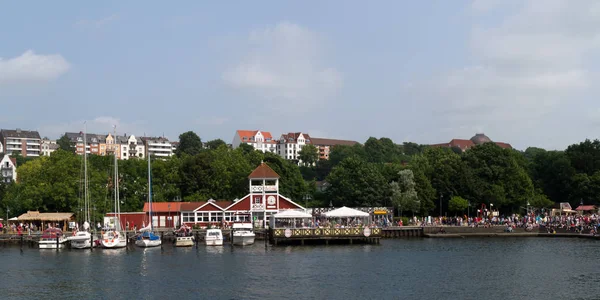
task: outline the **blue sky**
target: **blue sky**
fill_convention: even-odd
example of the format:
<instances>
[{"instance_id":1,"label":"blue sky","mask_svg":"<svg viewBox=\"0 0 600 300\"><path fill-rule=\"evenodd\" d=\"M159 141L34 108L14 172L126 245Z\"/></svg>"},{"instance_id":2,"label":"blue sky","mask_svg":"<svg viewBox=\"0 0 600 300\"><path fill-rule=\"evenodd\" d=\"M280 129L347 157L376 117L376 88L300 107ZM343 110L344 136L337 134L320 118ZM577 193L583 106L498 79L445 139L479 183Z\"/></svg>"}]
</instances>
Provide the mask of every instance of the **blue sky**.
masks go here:
<instances>
[{"instance_id":1,"label":"blue sky","mask_svg":"<svg viewBox=\"0 0 600 300\"><path fill-rule=\"evenodd\" d=\"M262 129L277 135L291 131L303 131L317 137L351 139L363 142L370 136L392 138L395 142L440 143L455 138L468 138L481 131L494 140L508 142L521 149L532 145L557 150L587 138L597 139L600 125L600 105L596 99L597 55L600 45L600 3L593 1L504 1L432 1L351 1L180 1L176 4L153 1L114 1L70 3L7 1L0 12L0 99L5 112L0 115L0 127L39 130L41 135L56 138L66 131L81 131L86 119L89 132L106 133L115 125L120 133L163 135L175 140L182 131L193 130L204 140L221 138L230 143L236 129Z\"/></svg>"}]
</instances>

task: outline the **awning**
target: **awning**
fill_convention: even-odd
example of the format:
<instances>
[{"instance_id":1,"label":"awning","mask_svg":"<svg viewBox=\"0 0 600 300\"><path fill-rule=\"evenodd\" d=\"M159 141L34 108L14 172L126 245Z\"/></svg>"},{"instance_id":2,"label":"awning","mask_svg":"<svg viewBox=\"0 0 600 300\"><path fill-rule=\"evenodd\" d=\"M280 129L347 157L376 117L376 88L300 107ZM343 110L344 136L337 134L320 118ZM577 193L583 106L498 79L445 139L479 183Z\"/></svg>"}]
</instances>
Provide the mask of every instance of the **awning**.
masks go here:
<instances>
[{"instance_id":1,"label":"awning","mask_svg":"<svg viewBox=\"0 0 600 300\"><path fill-rule=\"evenodd\" d=\"M325 213L326 218L327 217L370 217L369 213L350 208L344 206L344 207L339 208Z\"/></svg>"},{"instance_id":2,"label":"awning","mask_svg":"<svg viewBox=\"0 0 600 300\"><path fill-rule=\"evenodd\" d=\"M273 215L275 219L276 218L312 218L312 215L302 212L294 210L286 210L284 211L283 211Z\"/></svg>"},{"instance_id":3,"label":"awning","mask_svg":"<svg viewBox=\"0 0 600 300\"><path fill-rule=\"evenodd\" d=\"M18 219L20 221L63 221L72 219L73 213L41 213L38 211L28 211L28 212L19 216Z\"/></svg>"}]
</instances>

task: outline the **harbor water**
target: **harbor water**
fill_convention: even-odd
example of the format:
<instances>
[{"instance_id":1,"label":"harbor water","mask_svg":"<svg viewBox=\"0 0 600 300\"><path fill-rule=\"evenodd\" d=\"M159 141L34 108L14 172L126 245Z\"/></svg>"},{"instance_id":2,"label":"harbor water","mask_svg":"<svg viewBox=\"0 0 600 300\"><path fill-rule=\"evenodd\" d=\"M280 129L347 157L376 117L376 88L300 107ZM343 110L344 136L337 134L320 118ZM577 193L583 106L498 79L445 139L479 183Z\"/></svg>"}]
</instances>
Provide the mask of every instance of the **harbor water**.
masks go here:
<instances>
[{"instance_id":1,"label":"harbor water","mask_svg":"<svg viewBox=\"0 0 600 300\"><path fill-rule=\"evenodd\" d=\"M596 240L548 238L471 238L467 239L383 239L380 245L348 245L265 247L261 242L244 248L231 246L178 248L167 245L157 248L141 249L131 245L128 249L105 250L40 250L35 248L12 246L0 248L0 264L2 268L0 280L0 299L345 299L598 299L600 292L600 266L597 262L600 244Z\"/></svg>"}]
</instances>

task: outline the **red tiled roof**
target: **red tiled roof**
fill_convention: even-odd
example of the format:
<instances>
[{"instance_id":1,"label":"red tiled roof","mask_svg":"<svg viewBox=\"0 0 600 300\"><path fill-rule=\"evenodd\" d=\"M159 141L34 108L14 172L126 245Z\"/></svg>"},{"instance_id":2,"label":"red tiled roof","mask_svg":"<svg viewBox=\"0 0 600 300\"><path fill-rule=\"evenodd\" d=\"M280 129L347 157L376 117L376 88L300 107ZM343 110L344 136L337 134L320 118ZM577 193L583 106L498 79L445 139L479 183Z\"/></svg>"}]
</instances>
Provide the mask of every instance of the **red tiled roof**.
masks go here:
<instances>
[{"instance_id":1,"label":"red tiled roof","mask_svg":"<svg viewBox=\"0 0 600 300\"><path fill-rule=\"evenodd\" d=\"M454 139L449 142L450 147L457 147L461 149L461 150L465 150L475 145L474 144L471 140L458 139Z\"/></svg>"},{"instance_id":2,"label":"red tiled roof","mask_svg":"<svg viewBox=\"0 0 600 300\"><path fill-rule=\"evenodd\" d=\"M577 211L590 211L598 209L595 207L597 206L591 205L581 205L576 208Z\"/></svg>"},{"instance_id":3,"label":"red tiled roof","mask_svg":"<svg viewBox=\"0 0 600 300\"><path fill-rule=\"evenodd\" d=\"M185 202L181 204L181 211L192 211L205 204L208 201L201 201L199 202Z\"/></svg>"},{"instance_id":4,"label":"red tiled roof","mask_svg":"<svg viewBox=\"0 0 600 300\"><path fill-rule=\"evenodd\" d=\"M248 177L249 179L270 178L280 178L280 176L272 169L265 163L263 161Z\"/></svg>"},{"instance_id":5,"label":"red tiled roof","mask_svg":"<svg viewBox=\"0 0 600 300\"><path fill-rule=\"evenodd\" d=\"M271 139L272 142L272 136L270 132L263 131L257 130L237 130L237 133L241 141L245 137L249 140L250 137L255 137L258 132L260 131L262 135L265 139L265 143L267 139Z\"/></svg>"},{"instance_id":6,"label":"red tiled roof","mask_svg":"<svg viewBox=\"0 0 600 300\"><path fill-rule=\"evenodd\" d=\"M512 146L510 144L501 142L495 142L495 144L502 148L507 149L512 149Z\"/></svg>"},{"instance_id":7,"label":"red tiled roof","mask_svg":"<svg viewBox=\"0 0 600 300\"><path fill-rule=\"evenodd\" d=\"M155 212L176 212L180 211L181 203L182 202L153 202L152 205L152 211ZM148 203L144 203L144 207L142 211L147 212L149 211L149 207Z\"/></svg>"},{"instance_id":8,"label":"red tiled roof","mask_svg":"<svg viewBox=\"0 0 600 300\"><path fill-rule=\"evenodd\" d=\"M282 135L281 139L288 143L297 143L297 141L300 135L303 135L304 139L310 142L307 143L313 143L311 138L308 133L296 132L295 133L289 132L291 133L283 134Z\"/></svg>"}]
</instances>

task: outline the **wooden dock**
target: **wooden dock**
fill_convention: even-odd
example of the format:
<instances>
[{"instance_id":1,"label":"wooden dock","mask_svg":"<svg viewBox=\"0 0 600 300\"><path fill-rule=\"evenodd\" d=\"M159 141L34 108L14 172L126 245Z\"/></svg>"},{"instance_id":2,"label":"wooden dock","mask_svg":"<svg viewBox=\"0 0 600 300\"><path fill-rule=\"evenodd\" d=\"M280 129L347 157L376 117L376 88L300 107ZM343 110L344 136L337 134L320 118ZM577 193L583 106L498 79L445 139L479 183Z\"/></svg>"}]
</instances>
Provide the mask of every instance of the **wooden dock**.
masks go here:
<instances>
[{"instance_id":1,"label":"wooden dock","mask_svg":"<svg viewBox=\"0 0 600 300\"><path fill-rule=\"evenodd\" d=\"M322 244L329 245L330 243L339 244L352 244L356 243L369 244L379 244L382 236L382 232L381 228L357 228L274 228L269 230L269 241L275 246L279 245L298 244L302 245L309 244Z\"/></svg>"}]
</instances>

